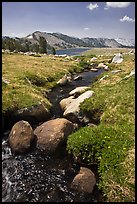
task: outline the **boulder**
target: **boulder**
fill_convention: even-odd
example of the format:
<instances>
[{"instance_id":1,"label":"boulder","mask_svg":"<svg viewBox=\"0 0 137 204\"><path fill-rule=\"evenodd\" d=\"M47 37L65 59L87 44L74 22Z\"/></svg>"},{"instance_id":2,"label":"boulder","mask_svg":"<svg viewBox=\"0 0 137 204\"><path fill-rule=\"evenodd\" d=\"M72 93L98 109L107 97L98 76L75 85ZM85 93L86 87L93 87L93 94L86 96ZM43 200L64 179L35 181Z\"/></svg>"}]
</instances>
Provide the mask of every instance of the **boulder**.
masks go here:
<instances>
[{"instance_id":1,"label":"boulder","mask_svg":"<svg viewBox=\"0 0 137 204\"><path fill-rule=\"evenodd\" d=\"M116 53L112 60L112 63L121 63L123 60L123 55L121 53L117 53L117 55Z\"/></svg>"},{"instance_id":2,"label":"boulder","mask_svg":"<svg viewBox=\"0 0 137 204\"><path fill-rule=\"evenodd\" d=\"M73 95L82 93L84 91L90 87L84 86L80 86L82 87L78 87L69 92L69 95Z\"/></svg>"},{"instance_id":3,"label":"boulder","mask_svg":"<svg viewBox=\"0 0 137 204\"><path fill-rule=\"evenodd\" d=\"M99 81L101 81L107 78L109 76L107 75L103 76L102 79L101 77Z\"/></svg>"},{"instance_id":4,"label":"boulder","mask_svg":"<svg viewBox=\"0 0 137 204\"><path fill-rule=\"evenodd\" d=\"M37 137L37 147L42 150L43 150L48 154L52 154L59 148L62 143L66 142L67 138L68 135L71 134L74 129L74 127L72 123L66 119L64 118L58 118L56 119L50 120L44 123L37 127L34 131L34 133Z\"/></svg>"},{"instance_id":5,"label":"boulder","mask_svg":"<svg viewBox=\"0 0 137 204\"><path fill-rule=\"evenodd\" d=\"M103 68L104 70L108 70L108 66L102 63L99 63L97 68Z\"/></svg>"},{"instance_id":6,"label":"boulder","mask_svg":"<svg viewBox=\"0 0 137 204\"><path fill-rule=\"evenodd\" d=\"M81 80L83 78L81 77L83 76L79 75L75 77L74 76L74 81Z\"/></svg>"},{"instance_id":7,"label":"boulder","mask_svg":"<svg viewBox=\"0 0 137 204\"><path fill-rule=\"evenodd\" d=\"M71 183L71 188L72 188L80 192L88 193L92 193L95 185L96 183L96 179L94 174L90 169L83 167L81 167L79 173L76 175Z\"/></svg>"},{"instance_id":8,"label":"boulder","mask_svg":"<svg viewBox=\"0 0 137 204\"><path fill-rule=\"evenodd\" d=\"M135 54L135 50L131 50L127 53L130 54Z\"/></svg>"},{"instance_id":9,"label":"boulder","mask_svg":"<svg viewBox=\"0 0 137 204\"><path fill-rule=\"evenodd\" d=\"M62 99L59 104L60 104L61 109L64 111L65 111L66 107L72 102L75 100L74 97L75 96L70 96L70 97Z\"/></svg>"},{"instance_id":10,"label":"boulder","mask_svg":"<svg viewBox=\"0 0 137 204\"><path fill-rule=\"evenodd\" d=\"M23 121L23 120L18 122L13 126L8 138L8 142L12 150L12 152L19 154L26 153L26 151L27 151L32 147L33 143L33 141L37 138L34 135L33 130L29 123L27 121Z\"/></svg>"},{"instance_id":11,"label":"boulder","mask_svg":"<svg viewBox=\"0 0 137 204\"><path fill-rule=\"evenodd\" d=\"M98 58L94 57L90 59L90 62L93 62L97 60L97 59Z\"/></svg>"},{"instance_id":12,"label":"boulder","mask_svg":"<svg viewBox=\"0 0 137 204\"><path fill-rule=\"evenodd\" d=\"M73 122L77 122L79 121L78 117L79 119L79 113L80 109L79 107L80 103L84 101L84 100L93 96L94 95L94 91L88 90L90 91L87 91L80 95L78 98L74 99L74 101L69 104L63 114L63 116Z\"/></svg>"},{"instance_id":13,"label":"boulder","mask_svg":"<svg viewBox=\"0 0 137 204\"><path fill-rule=\"evenodd\" d=\"M106 67L105 65L104 70L108 71L109 69L107 65Z\"/></svg>"},{"instance_id":14,"label":"boulder","mask_svg":"<svg viewBox=\"0 0 137 204\"><path fill-rule=\"evenodd\" d=\"M71 77L70 77L65 74L57 83L58 85L62 85L62 86L67 84L67 83L71 81Z\"/></svg>"},{"instance_id":15,"label":"boulder","mask_svg":"<svg viewBox=\"0 0 137 204\"><path fill-rule=\"evenodd\" d=\"M135 69L133 69L130 73L130 74L125 76L123 79L127 79L134 75L135 75Z\"/></svg>"},{"instance_id":16,"label":"boulder","mask_svg":"<svg viewBox=\"0 0 137 204\"><path fill-rule=\"evenodd\" d=\"M91 71L98 72L98 69L94 68L91 68Z\"/></svg>"},{"instance_id":17,"label":"boulder","mask_svg":"<svg viewBox=\"0 0 137 204\"><path fill-rule=\"evenodd\" d=\"M123 70L114 70L110 72L113 74L115 74L122 71Z\"/></svg>"},{"instance_id":18,"label":"boulder","mask_svg":"<svg viewBox=\"0 0 137 204\"><path fill-rule=\"evenodd\" d=\"M32 108L25 108L18 110L16 110L18 111L14 113L15 118L17 118L19 120L26 120L30 122L41 122L41 121L49 119L50 115L50 111L45 107L44 103L39 102L39 104L31 107Z\"/></svg>"},{"instance_id":19,"label":"boulder","mask_svg":"<svg viewBox=\"0 0 137 204\"><path fill-rule=\"evenodd\" d=\"M107 65L102 64L104 63L99 63L98 66L98 68L103 68Z\"/></svg>"},{"instance_id":20,"label":"boulder","mask_svg":"<svg viewBox=\"0 0 137 204\"><path fill-rule=\"evenodd\" d=\"M2 77L2 82L7 85L10 84L9 80L5 79Z\"/></svg>"}]
</instances>

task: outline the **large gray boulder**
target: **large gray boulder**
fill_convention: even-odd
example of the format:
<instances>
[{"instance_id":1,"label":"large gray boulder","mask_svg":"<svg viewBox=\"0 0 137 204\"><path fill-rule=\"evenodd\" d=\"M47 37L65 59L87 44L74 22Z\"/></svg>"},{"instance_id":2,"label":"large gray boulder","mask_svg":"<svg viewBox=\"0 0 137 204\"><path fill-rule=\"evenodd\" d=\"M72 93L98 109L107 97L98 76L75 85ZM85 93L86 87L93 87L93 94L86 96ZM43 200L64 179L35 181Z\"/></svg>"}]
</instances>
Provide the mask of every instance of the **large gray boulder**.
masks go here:
<instances>
[{"instance_id":1,"label":"large gray boulder","mask_svg":"<svg viewBox=\"0 0 137 204\"><path fill-rule=\"evenodd\" d=\"M15 124L12 128L12 129L9 135L8 142L12 150L12 152L19 154L25 153L32 147L33 141L37 138L34 135L33 130L29 123L26 121L22 121L24 120L20 121L16 123Z\"/></svg>"},{"instance_id":2,"label":"large gray boulder","mask_svg":"<svg viewBox=\"0 0 137 204\"><path fill-rule=\"evenodd\" d=\"M113 59L112 58L112 63L121 63L123 60L123 55L121 53L117 53L117 55L116 53Z\"/></svg>"},{"instance_id":3,"label":"large gray boulder","mask_svg":"<svg viewBox=\"0 0 137 204\"><path fill-rule=\"evenodd\" d=\"M79 118L78 120L79 116L80 109L79 107L80 103L81 103L86 99L92 97L94 95L94 91L88 90L90 91L87 91L82 94L67 106L65 112L64 110L63 116L73 122L78 122Z\"/></svg>"},{"instance_id":4,"label":"large gray boulder","mask_svg":"<svg viewBox=\"0 0 137 204\"><path fill-rule=\"evenodd\" d=\"M81 167L79 172L74 178L71 184L71 188L72 188L78 191L84 193L82 192L87 193L92 193L95 185L96 183L96 179L94 174L90 169L83 167Z\"/></svg>"},{"instance_id":5,"label":"large gray boulder","mask_svg":"<svg viewBox=\"0 0 137 204\"><path fill-rule=\"evenodd\" d=\"M55 152L62 143L66 142L67 138L68 135L71 134L74 129L74 127L72 123L66 119L64 118L59 118L51 120L50 120L37 127L34 131L34 133L37 137L37 147L42 150L44 150L47 154L51 154Z\"/></svg>"}]
</instances>

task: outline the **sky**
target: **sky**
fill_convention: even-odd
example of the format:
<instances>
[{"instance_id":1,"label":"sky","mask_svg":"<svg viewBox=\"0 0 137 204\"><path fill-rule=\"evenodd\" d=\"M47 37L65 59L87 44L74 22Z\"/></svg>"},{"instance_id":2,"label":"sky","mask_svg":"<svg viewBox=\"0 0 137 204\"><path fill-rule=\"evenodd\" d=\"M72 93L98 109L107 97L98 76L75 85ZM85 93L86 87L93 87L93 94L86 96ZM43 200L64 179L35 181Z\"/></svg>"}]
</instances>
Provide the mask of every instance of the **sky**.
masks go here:
<instances>
[{"instance_id":1,"label":"sky","mask_svg":"<svg viewBox=\"0 0 137 204\"><path fill-rule=\"evenodd\" d=\"M81 38L86 37L97 38L101 37L106 38L118 38L135 39L135 2L2 2L2 36L19 37L24 37L36 31L47 32L57 32L65 34L71 36Z\"/></svg>"}]
</instances>

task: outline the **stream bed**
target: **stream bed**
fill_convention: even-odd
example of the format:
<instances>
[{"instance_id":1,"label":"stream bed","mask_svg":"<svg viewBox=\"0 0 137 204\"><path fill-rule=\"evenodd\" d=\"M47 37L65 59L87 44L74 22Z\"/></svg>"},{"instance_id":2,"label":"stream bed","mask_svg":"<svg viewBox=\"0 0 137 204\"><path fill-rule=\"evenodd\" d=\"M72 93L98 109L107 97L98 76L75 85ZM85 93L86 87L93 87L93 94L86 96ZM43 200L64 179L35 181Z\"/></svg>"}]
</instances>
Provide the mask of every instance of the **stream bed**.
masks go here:
<instances>
[{"instance_id":1,"label":"stream bed","mask_svg":"<svg viewBox=\"0 0 137 204\"><path fill-rule=\"evenodd\" d=\"M67 154L64 146L64 150L60 155L50 156L44 155L44 153L37 149L33 150L33 151L26 155L13 155L10 148L7 143L7 140L9 132L8 131L3 134L2 143L2 202L96 202L101 201L101 194L95 185L94 190L92 194L83 194L71 189L70 184L74 177L78 172L80 168L80 165L73 161L72 156ZM97 73L92 71L84 72L78 74L74 74L73 78L81 74L82 79L77 81L72 80L72 83L66 86L59 86L54 88L48 95L50 100L53 105L52 111L52 118L62 117L62 112L60 108L59 103L63 98L68 97L68 93L75 88L79 86L89 86L94 81L95 77L102 73L104 71L100 68ZM95 173L97 181L98 181L97 168L96 166L90 166L91 170Z\"/></svg>"}]
</instances>

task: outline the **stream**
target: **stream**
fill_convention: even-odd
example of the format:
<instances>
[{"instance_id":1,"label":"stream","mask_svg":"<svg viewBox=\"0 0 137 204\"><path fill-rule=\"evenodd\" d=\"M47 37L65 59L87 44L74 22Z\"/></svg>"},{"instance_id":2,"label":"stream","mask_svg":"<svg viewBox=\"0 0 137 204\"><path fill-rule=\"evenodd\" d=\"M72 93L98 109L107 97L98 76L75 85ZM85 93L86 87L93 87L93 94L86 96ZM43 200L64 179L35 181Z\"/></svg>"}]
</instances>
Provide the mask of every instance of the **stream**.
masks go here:
<instances>
[{"instance_id":1,"label":"stream","mask_svg":"<svg viewBox=\"0 0 137 204\"><path fill-rule=\"evenodd\" d=\"M92 194L79 193L79 192L70 188L70 184L74 177L78 173L80 166L78 163L74 162L72 156L67 154L64 146L64 150L60 155L48 156L43 154L45 153L37 149L33 150L29 154L25 155L13 155L10 148L7 143L7 139L9 134L9 131L3 133L2 142L2 202L97 202L101 201L102 196L96 186L95 187ZM94 81L95 77L102 73L104 71L100 68L97 72L90 71L77 74L73 74L72 78L81 75L83 79L74 81L73 79L70 85L64 86L58 86L54 88L48 95L49 99L53 105L51 112L52 114L52 118L62 117L62 112L60 108L59 103L63 98L68 97L68 93L75 88L79 86L89 86ZM95 173L98 182L97 167L95 166L87 167Z\"/></svg>"}]
</instances>

